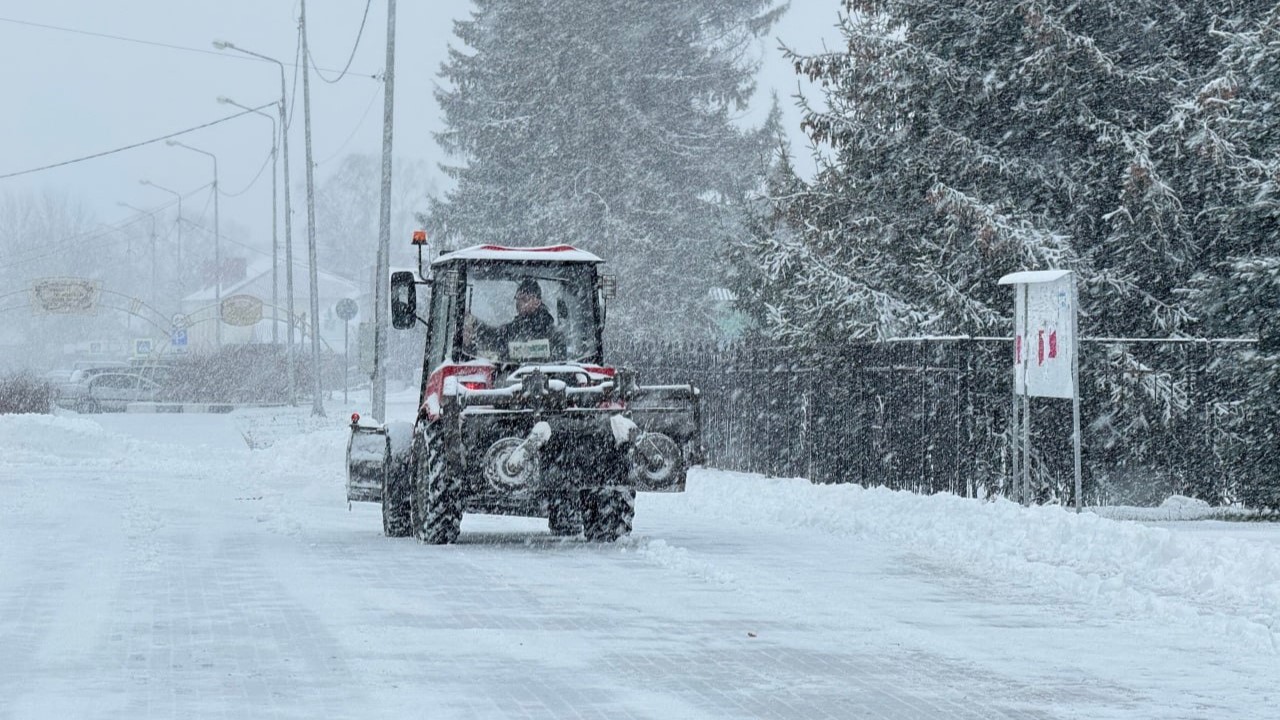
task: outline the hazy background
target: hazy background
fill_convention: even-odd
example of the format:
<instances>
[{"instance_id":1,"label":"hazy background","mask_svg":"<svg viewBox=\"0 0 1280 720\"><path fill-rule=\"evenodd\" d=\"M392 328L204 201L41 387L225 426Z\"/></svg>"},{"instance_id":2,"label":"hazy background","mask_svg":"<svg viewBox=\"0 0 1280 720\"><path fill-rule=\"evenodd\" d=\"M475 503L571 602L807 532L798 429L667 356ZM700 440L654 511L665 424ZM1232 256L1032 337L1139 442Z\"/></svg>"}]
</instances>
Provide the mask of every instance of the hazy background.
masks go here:
<instances>
[{"instance_id":1,"label":"hazy background","mask_svg":"<svg viewBox=\"0 0 1280 720\"><path fill-rule=\"evenodd\" d=\"M210 46L218 38L292 65L296 46L297 0L223 0L216 2L152 0L106 3L96 0L46 0L40 3L0 3L0 61L7 70L3 80L7 111L0 114L4 151L0 156L0 175L59 162L154 138L231 114L235 110L214 100L222 94L251 107L279 98L278 67ZM159 143L72 165L0 181L0 192L57 190L84 201L100 223L116 223L134 214L119 201L147 209L172 201L171 195L138 183L144 178L184 194L210 182L212 171L207 157ZM446 182L434 166L443 159L430 133L441 128L432 90L452 36L452 21L470 13L469 1L399 1L397 11L395 154L398 160L425 162L437 186ZM386 0L374 0L348 75L334 85L311 77L313 146L318 185L334 172L350 153L381 153L382 84L372 79L385 65ZM249 244L266 248L270 241L270 167L259 173L268 159L270 123L262 117L249 116L183 136L181 141L217 154L223 196L220 201L224 236L233 227ZM781 96L788 131L801 168L811 168L792 95L797 92L797 77L776 46L780 43L808 52L822 47L823 38L834 37L839 0L795 0L771 39L758 48L763 61L756 100L743 122L758 123L767 111L772 91ZM307 5L311 54L326 76L334 78L350 56L366 5L359 0L315 0ZM292 186L300 190L304 179L301 75L290 141ZM211 199L207 190L185 200L184 214L198 221L211 222ZM294 192L295 237L305 238L305 209L302 194ZM88 32L163 44L169 47L84 34ZM393 238L405 238L412 227L394 227ZM30 22L83 32L35 27ZM291 89L294 71L286 68Z\"/></svg>"}]
</instances>

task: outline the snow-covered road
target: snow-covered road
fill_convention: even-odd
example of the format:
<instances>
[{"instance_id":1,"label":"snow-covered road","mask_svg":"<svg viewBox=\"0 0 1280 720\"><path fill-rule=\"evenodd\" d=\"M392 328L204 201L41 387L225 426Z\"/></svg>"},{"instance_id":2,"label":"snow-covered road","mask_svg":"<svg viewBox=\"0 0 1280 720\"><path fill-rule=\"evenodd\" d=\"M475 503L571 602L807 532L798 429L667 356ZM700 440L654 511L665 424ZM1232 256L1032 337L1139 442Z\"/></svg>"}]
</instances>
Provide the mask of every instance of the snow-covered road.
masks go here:
<instances>
[{"instance_id":1,"label":"snow-covered road","mask_svg":"<svg viewBox=\"0 0 1280 720\"><path fill-rule=\"evenodd\" d=\"M1280 526L1180 523L1154 526L1046 509L703 471L695 472L684 495L641 495L634 537L614 546L552 539L542 521L467 516L459 545L438 548L381 536L378 509L344 503L341 420L322 425L284 414L0 417L0 718L384 717L835 718L1274 718L1280 701Z\"/></svg>"}]
</instances>

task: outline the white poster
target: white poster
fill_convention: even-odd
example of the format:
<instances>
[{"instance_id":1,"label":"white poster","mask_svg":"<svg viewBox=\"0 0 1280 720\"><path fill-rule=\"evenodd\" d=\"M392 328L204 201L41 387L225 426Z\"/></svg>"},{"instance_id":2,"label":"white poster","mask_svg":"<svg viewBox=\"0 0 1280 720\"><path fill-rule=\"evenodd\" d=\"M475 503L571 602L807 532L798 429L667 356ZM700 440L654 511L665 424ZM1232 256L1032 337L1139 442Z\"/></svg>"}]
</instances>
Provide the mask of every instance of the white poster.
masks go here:
<instances>
[{"instance_id":1,"label":"white poster","mask_svg":"<svg viewBox=\"0 0 1280 720\"><path fill-rule=\"evenodd\" d=\"M1015 299L1015 384L1018 394L1042 397L1074 398L1073 357L1076 351L1074 277L1069 273L1052 271L1044 273L1024 273L1024 277L1038 275L1044 279L1029 277L1017 278Z\"/></svg>"}]
</instances>

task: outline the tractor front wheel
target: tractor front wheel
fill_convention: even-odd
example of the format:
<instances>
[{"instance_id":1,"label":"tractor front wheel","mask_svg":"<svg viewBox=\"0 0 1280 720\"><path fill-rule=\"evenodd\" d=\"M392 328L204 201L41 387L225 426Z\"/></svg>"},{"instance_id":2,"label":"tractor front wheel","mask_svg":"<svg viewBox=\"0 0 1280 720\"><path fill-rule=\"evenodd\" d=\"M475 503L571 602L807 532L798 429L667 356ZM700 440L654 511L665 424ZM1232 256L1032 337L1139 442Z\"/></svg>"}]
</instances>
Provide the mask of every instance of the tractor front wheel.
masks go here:
<instances>
[{"instance_id":1,"label":"tractor front wheel","mask_svg":"<svg viewBox=\"0 0 1280 720\"><path fill-rule=\"evenodd\" d=\"M618 486L604 487L581 490L584 535L587 540L601 542L613 542L631 533L635 511L636 492L634 488Z\"/></svg>"},{"instance_id":2,"label":"tractor front wheel","mask_svg":"<svg viewBox=\"0 0 1280 720\"><path fill-rule=\"evenodd\" d=\"M583 515L576 498L568 495L559 495L548 502L548 523L551 534L555 536L568 537L576 536L583 532Z\"/></svg>"},{"instance_id":3,"label":"tractor front wheel","mask_svg":"<svg viewBox=\"0 0 1280 720\"><path fill-rule=\"evenodd\" d=\"M412 534L411 505L411 476L400 467L392 466L384 471L381 504L384 535L388 537L407 537Z\"/></svg>"}]
</instances>

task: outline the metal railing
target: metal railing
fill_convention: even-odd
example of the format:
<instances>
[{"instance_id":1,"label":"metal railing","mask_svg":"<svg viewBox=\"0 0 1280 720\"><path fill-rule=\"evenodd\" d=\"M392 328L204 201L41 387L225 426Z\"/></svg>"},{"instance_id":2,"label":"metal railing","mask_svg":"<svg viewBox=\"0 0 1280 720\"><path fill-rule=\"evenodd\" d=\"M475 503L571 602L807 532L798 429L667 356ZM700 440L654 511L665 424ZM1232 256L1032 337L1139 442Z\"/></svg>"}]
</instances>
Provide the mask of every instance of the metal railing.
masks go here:
<instances>
[{"instance_id":1,"label":"metal railing","mask_svg":"<svg viewBox=\"0 0 1280 720\"><path fill-rule=\"evenodd\" d=\"M995 337L938 337L851 344L810 354L744 345L695 347L630 344L613 347L612 362L638 370L642 382L692 382L702 390L707 464L718 468L810 479L815 482L854 482L928 493L947 492L969 496L1004 495L1010 487L1011 339ZM1249 363L1253 340L1084 338L1081 356L1085 504L1146 504L1178 493L1218 503L1270 504L1280 482L1271 454L1269 403L1255 381ZM1032 401L1032 486L1037 502L1069 502L1073 492L1070 403L1038 398Z\"/></svg>"}]
</instances>

